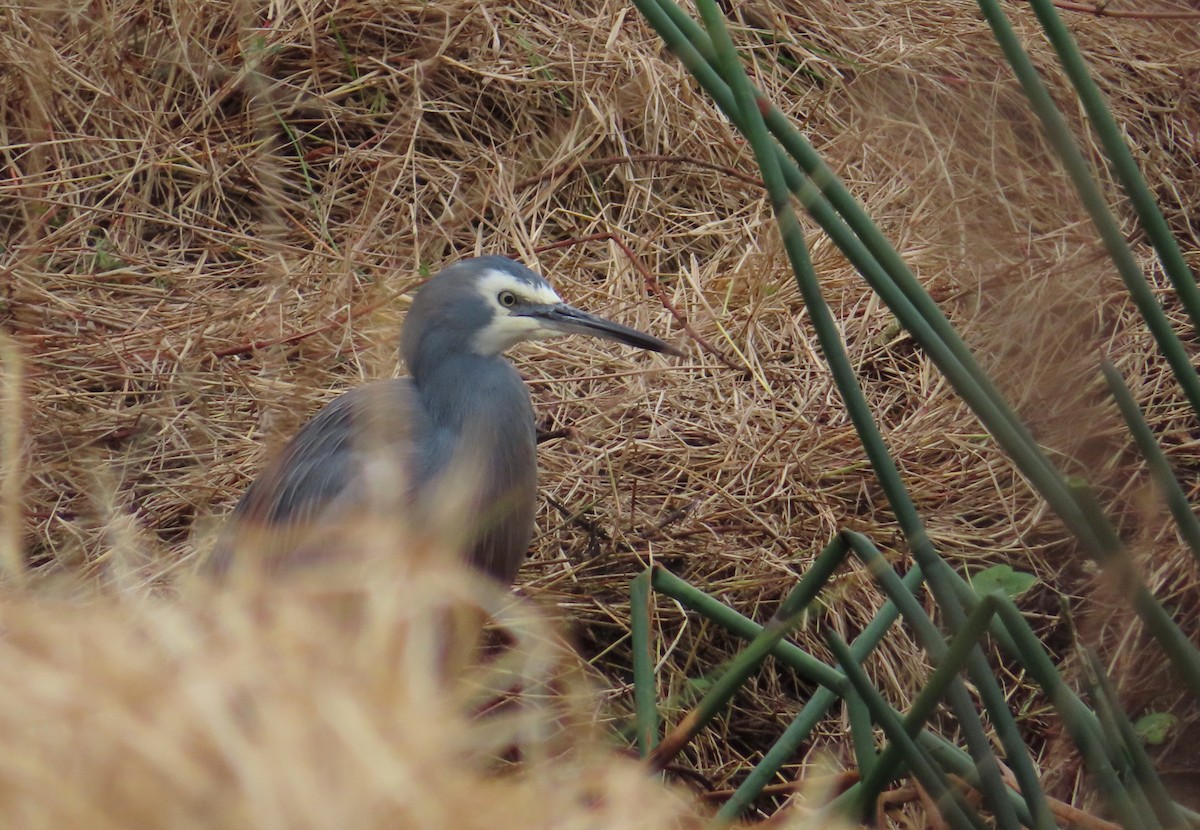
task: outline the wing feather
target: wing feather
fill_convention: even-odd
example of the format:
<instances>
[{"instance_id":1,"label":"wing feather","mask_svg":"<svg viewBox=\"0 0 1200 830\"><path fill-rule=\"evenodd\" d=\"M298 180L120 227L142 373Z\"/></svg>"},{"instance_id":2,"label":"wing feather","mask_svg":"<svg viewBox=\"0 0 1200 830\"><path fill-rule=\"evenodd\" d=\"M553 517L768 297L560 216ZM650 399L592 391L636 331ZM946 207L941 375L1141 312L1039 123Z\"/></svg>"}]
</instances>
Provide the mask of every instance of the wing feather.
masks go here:
<instances>
[{"instance_id":1,"label":"wing feather","mask_svg":"<svg viewBox=\"0 0 1200 830\"><path fill-rule=\"evenodd\" d=\"M209 561L213 570L226 571L243 540L253 538L256 548L266 541L270 557L285 556L302 540L307 526L334 521L383 498L399 506L408 501L421 462L420 451L431 432L428 416L412 383L408 378L371 383L347 392L325 406L287 443L279 455L258 476L235 507ZM371 482L394 481L396 492L370 493ZM370 474L385 469L388 476Z\"/></svg>"}]
</instances>

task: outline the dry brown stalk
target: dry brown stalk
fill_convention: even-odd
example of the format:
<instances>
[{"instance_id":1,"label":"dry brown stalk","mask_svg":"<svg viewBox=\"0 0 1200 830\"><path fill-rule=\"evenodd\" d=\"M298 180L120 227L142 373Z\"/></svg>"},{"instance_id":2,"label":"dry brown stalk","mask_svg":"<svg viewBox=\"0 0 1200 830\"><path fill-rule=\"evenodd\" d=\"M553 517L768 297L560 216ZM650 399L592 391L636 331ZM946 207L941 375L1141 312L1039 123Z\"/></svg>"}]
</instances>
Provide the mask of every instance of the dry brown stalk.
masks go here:
<instances>
[{"instance_id":1,"label":"dry brown stalk","mask_svg":"<svg viewBox=\"0 0 1200 830\"><path fill-rule=\"evenodd\" d=\"M1196 19L1200 18L1200 11L1186 10L1147 11L1145 10L1112 8L1108 3L1097 4L1069 2L1069 0L1054 0L1055 7L1068 11L1079 12L1096 16L1129 19L1154 20L1177 20Z\"/></svg>"}]
</instances>

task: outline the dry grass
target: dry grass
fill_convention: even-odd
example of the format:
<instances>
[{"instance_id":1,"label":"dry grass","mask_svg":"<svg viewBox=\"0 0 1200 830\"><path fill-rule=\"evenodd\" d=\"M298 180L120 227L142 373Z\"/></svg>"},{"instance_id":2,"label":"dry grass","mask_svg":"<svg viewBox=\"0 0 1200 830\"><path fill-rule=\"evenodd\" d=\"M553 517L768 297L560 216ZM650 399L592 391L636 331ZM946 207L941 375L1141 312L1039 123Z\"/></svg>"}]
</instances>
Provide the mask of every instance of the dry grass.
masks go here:
<instances>
[{"instance_id":1,"label":"dry grass","mask_svg":"<svg viewBox=\"0 0 1200 830\"><path fill-rule=\"evenodd\" d=\"M630 759L617 759L595 730L576 658L556 641L547 620L531 608L502 603L497 589L471 585L458 571L411 573L383 561L370 578L217 592L193 584L173 597L146 597L8 596L0 609L3 686L0 731L13 749L0 762L1 817L11 827L327 828L552 826L557 827L689 827L699 823L684 799L653 782ZM515 641L502 658L465 671L448 647L447 620L473 616L482 596ZM493 690L519 689L518 701L480 718ZM520 774L506 774L499 756L521 758Z\"/></svg>"},{"instance_id":2,"label":"dry grass","mask_svg":"<svg viewBox=\"0 0 1200 830\"><path fill-rule=\"evenodd\" d=\"M686 339L663 297L709 345L676 362L578 340L522 347L515 356L545 427L573 434L542 446L540 533L520 591L561 612L602 678L606 719L628 710L628 579L658 561L745 612L763 618L837 528L861 528L903 563L906 553L819 356L760 191L746 150L630 8L605 0L580 5L334 2L262 5L116 0L87 8L39 3L0 12L0 240L0 322L25 352L28 484L23 497L30 559L42 572L162 580L210 541L216 525L271 450L340 389L396 371L394 345L408 290L428 271L462 254L505 251L541 268L572 302L650 331ZM1187 483L1200 460L1193 421L1130 306L971 2L806 3L804 13L755 1L737 6L763 87L806 129L998 376L1046 446L1105 488L1161 599L1197 620L1196 573L1097 384L1096 354L1106 353L1127 377ZM1145 645L1019 475L828 242L813 232L813 254L866 390L939 548L962 570L1005 560L1044 580L1025 604L1066 660L1072 623L1122 675L1135 710L1176 705L1162 673L1124 673ZM1179 22L1069 17L1193 263L1199 265L1200 43ZM89 651L122 666L167 614L219 640L235 631L190 603L86 607L15 596L0 606L7 628L52 619L36 659L54 662L73 625L85 627ZM683 761L719 787L760 755L805 697L792 678L767 671ZM682 707L694 683L726 657L730 641L662 602L663 698ZM846 635L860 630L881 601L864 573L852 568L834 585L828 620ZM900 631L870 665L876 680L899 701L921 683L923 656ZM791 773L817 754L848 761L843 724L830 720ZM1039 697L1012 681L1033 740L1054 732ZM1075 760L1051 741L1045 764L1062 775L1056 794L1076 797ZM1069 101L1025 10L1013 8L1035 59ZM124 707L116 680L71 687ZM160 641L147 659L188 663ZM269 627L246 647L273 649Z\"/></svg>"}]
</instances>

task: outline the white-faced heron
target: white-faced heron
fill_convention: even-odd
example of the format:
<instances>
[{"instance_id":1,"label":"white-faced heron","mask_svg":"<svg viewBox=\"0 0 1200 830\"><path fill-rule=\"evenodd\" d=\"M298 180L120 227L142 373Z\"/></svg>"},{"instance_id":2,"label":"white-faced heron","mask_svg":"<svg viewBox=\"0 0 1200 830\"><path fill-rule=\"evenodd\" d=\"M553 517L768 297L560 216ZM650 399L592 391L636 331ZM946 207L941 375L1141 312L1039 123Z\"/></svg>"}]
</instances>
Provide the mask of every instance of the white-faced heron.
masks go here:
<instances>
[{"instance_id":1,"label":"white-faced heron","mask_svg":"<svg viewBox=\"0 0 1200 830\"><path fill-rule=\"evenodd\" d=\"M526 385L502 353L519 342L575 333L594 335L652 351L680 354L674 347L657 338L568 306L542 276L503 256L483 256L450 264L420 288L404 321L400 351L412 377L374 382L341 395L310 419L251 485L234 510L209 563L222 572L238 557L256 557L258 543L268 542L273 551L269 569L297 558L320 557L322 552L312 550L312 529L347 521L388 504L399 509L420 510L421 496L434 493L467 448L475 493L465 549L469 562L507 585L515 578L533 534L536 499L536 440L534 412ZM381 501L372 490L381 480L371 474L382 464L400 472L394 497Z\"/></svg>"}]
</instances>

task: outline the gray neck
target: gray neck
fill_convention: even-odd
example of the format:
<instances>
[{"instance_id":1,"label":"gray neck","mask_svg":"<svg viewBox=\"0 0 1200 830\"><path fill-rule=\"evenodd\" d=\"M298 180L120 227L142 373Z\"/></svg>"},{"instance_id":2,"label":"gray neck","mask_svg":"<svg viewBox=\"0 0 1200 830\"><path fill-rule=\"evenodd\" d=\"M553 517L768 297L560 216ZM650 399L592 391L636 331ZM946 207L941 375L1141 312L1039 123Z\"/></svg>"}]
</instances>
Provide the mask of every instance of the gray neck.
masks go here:
<instances>
[{"instance_id":1,"label":"gray neck","mask_svg":"<svg viewBox=\"0 0 1200 830\"><path fill-rule=\"evenodd\" d=\"M426 409L436 427L460 431L472 420L503 429L517 427L522 431L532 428L533 413L527 388L511 363L501 356L487 356L459 350L432 364L428 363L410 367Z\"/></svg>"},{"instance_id":2,"label":"gray neck","mask_svg":"<svg viewBox=\"0 0 1200 830\"><path fill-rule=\"evenodd\" d=\"M459 351L433 364L424 364L422 373L415 375L420 396L432 426L422 461L422 476L435 480L460 453L474 442L483 454L473 459L475 475L471 484L479 488L469 521L478 522L468 554L473 564L507 584L512 582L531 538L536 506L536 442L534 414L528 390L513 366L505 358Z\"/></svg>"}]
</instances>

